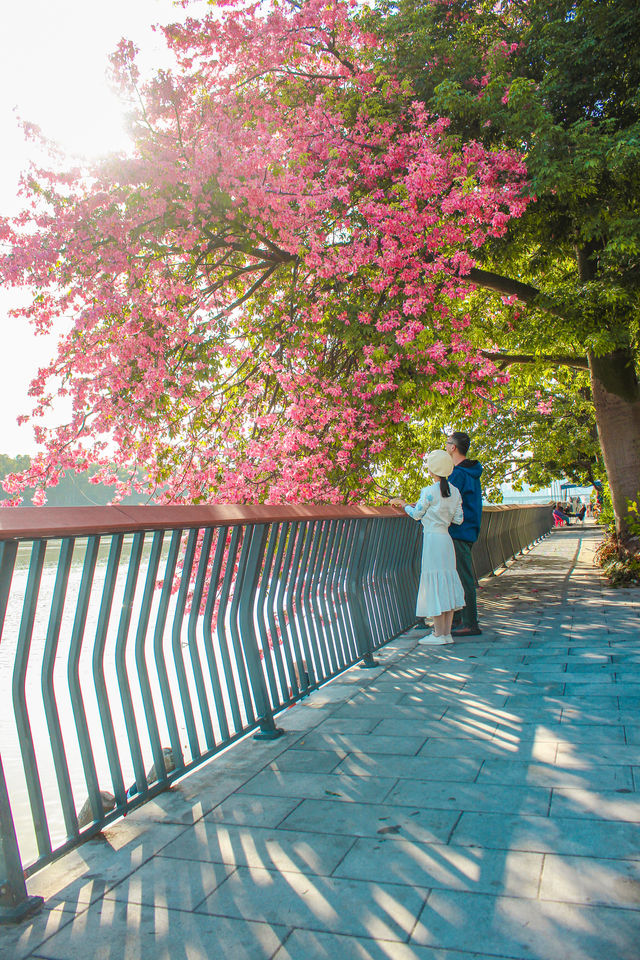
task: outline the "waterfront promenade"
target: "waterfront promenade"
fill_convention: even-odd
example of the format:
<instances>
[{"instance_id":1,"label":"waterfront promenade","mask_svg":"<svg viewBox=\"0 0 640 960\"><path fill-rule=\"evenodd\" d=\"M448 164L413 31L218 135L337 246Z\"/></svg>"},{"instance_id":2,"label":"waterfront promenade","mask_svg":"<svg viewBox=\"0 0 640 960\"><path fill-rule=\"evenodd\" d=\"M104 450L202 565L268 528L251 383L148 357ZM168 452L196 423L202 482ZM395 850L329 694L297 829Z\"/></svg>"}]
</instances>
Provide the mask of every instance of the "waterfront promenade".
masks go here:
<instances>
[{"instance_id":1,"label":"waterfront promenade","mask_svg":"<svg viewBox=\"0 0 640 960\"><path fill-rule=\"evenodd\" d=\"M640 945L640 589L608 590L591 561L600 530L577 525L557 530L497 576L483 581L479 597L484 636L448 647L422 647L410 633L381 649L376 670L353 668L277 718L287 735L273 742L242 741L175 784L173 788L27 881L29 893L45 896L45 909L31 923L0 929L0 956L5 960L31 957L49 960L247 960L576 960L639 960Z\"/></svg>"}]
</instances>

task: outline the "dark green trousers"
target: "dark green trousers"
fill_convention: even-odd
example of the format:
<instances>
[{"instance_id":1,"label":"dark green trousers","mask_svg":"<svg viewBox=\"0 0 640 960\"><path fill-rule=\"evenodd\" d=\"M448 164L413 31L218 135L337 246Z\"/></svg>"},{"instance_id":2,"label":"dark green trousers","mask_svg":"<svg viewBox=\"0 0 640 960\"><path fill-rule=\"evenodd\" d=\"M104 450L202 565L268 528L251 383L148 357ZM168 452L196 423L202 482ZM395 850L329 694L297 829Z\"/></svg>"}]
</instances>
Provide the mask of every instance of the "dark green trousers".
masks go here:
<instances>
[{"instance_id":1,"label":"dark green trousers","mask_svg":"<svg viewBox=\"0 0 640 960\"><path fill-rule=\"evenodd\" d=\"M476 583L472 563L472 551L473 543L458 539L453 539L456 557L456 568L463 586L465 601L465 607L454 615L454 623L469 627L476 628L478 621L476 591Z\"/></svg>"}]
</instances>

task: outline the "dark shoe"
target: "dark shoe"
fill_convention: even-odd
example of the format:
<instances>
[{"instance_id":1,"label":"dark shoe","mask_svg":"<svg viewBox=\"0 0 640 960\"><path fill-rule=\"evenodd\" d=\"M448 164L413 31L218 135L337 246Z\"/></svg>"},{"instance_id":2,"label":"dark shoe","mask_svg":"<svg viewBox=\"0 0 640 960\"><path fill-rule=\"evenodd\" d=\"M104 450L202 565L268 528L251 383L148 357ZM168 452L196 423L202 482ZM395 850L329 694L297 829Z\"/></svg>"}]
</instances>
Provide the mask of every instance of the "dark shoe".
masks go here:
<instances>
[{"instance_id":1,"label":"dark shoe","mask_svg":"<svg viewBox=\"0 0 640 960\"><path fill-rule=\"evenodd\" d=\"M479 636L483 634L478 625L474 626L476 627L462 626L452 628L451 635L454 637L460 637Z\"/></svg>"}]
</instances>

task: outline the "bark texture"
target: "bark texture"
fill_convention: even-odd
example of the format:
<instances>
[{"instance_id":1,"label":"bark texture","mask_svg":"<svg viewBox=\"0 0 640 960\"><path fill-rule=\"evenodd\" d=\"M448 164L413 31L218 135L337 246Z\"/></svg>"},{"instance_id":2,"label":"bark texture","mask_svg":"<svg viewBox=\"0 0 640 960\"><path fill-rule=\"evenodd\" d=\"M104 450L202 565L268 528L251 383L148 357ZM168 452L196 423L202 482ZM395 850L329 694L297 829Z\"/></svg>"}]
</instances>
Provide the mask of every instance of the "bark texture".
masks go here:
<instances>
[{"instance_id":1,"label":"bark texture","mask_svg":"<svg viewBox=\"0 0 640 960\"><path fill-rule=\"evenodd\" d=\"M618 534L624 537L626 533L627 500L637 500L640 492L640 385L637 378L633 357L630 351L620 350L601 357L589 356L592 392L599 438L610 487Z\"/></svg>"}]
</instances>

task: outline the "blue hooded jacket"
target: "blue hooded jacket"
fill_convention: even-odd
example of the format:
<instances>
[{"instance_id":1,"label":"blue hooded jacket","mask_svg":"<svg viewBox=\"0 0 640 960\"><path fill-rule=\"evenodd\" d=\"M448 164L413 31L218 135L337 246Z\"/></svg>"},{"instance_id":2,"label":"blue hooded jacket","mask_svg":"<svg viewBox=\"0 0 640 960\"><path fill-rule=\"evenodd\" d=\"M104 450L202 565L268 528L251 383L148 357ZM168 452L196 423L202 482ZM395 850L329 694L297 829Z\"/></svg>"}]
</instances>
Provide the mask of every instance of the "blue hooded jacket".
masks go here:
<instances>
[{"instance_id":1,"label":"blue hooded jacket","mask_svg":"<svg viewBox=\"0 0 640 960\"><path fill-rule=\"evenodd\" d=\"M448 532L452 538L473 543L477 540L480 529L482 510L482 493L479 479L483 468L479 461L466 459L455 466L448 480L461 492L464 516L464 522L460 525L451 525Z\"/></svg>"}]
</instances>

